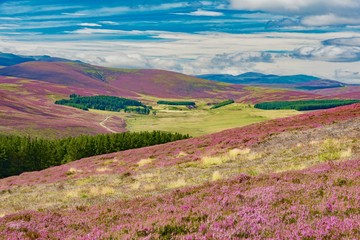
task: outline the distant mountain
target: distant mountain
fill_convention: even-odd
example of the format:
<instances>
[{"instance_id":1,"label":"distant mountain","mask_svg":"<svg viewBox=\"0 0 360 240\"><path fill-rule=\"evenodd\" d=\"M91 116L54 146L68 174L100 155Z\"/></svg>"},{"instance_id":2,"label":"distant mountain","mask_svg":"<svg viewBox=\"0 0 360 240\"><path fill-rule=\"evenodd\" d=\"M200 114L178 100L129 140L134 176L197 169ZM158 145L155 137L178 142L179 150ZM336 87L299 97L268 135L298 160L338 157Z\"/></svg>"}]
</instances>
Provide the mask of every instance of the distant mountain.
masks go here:
<instances>
[{"instance_id":1,"label":"distant mountain","mask_svg":"<svg viewBox=\"0 0 360 240\"><path fill-rule=\"evenodd\" d=\"M312 90L328 88L334 88L346 86L343 83L331 80L321 79L317 77L306 75L294 75L288 76L268 75L260 73L252 72L241 74L236 76L232 75L224 74L215 74L201 75L197 76L197 77L209 80L228 83L232 84L253 85L275 86L277 87L292 88L306 90Z\"/></svg>"},{"instance_id":2,"label":"distant mountain","mask_svg":"<svg viewBox=\"0 0 360 240\"><path fill-rule=\"evenodd\" d=\"M45 55L41 56L27 56L17 55L10 53L4 53L0 52L0 66L10 66L27 62L35 61L50 62L80 62L78 61L74 61L66 59L53 57Z\"/></svg>"}]
</instances>

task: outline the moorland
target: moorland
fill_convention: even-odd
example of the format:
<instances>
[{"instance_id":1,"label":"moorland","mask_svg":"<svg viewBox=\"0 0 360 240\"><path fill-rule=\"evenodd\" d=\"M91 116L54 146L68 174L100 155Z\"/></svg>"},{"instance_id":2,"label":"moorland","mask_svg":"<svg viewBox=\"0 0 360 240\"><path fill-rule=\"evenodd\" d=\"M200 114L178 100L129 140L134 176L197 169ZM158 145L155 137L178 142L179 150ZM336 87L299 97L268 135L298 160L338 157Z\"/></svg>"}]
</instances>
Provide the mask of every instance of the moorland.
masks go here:
<instances>
[{"instance_id":1,"label":"moorland","mask_svg":"<svg viewBox=\"0 0 360 240\"><path fill-rule=\"evenodd\" d=\"M359 189L360 155L360 86L343 84L336 81L303 75L281 76L250 73L239 76L191 76L169 71L149 69L118 69L95 66L76 61L48 57L26 57L7 54L5 60L0 57L0 131L0 239L267 239L356 239L360 237Z\"/></svg>"}]
</instances>

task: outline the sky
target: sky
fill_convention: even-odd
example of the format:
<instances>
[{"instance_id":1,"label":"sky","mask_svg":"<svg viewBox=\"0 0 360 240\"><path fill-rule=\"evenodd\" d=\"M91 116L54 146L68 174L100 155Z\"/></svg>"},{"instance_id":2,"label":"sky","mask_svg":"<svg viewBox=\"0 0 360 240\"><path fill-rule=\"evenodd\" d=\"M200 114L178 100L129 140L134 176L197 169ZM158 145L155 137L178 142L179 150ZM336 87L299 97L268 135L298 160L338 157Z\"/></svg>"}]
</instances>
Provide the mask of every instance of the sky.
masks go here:
<instances>
[{"instance_id":1,"label":"sky","mask_svg":"<svg viewBox=\"0 0 360 240\"><path fill-rule=\"evenodd\" d=\"M280 75L307 74L352 83L360 83L360 0L224 0L206 1L162 0L129 0L114 1L98 0L86 1L82 0L72 1L58 0L0 1L0 52L24 55L47 55L72 59L103 66L126 68L154 68L175 71L193 75L208 74L239 74L251 71Z\"/></svg>"}]
</instances>

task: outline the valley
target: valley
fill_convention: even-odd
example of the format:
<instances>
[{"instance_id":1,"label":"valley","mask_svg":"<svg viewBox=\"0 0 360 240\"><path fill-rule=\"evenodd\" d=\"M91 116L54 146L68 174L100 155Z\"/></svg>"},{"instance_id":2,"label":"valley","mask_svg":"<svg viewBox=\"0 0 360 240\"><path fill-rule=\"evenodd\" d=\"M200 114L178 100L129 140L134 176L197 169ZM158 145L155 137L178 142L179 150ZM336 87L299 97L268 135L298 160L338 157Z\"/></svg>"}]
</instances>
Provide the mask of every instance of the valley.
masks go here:
<instances>
[{"instance_id":1,"label":"valley","mask_svg":"<svg viewBox=\"0 0 360 240\"><path fill-rule=\"evenodd\" d=\"M355 193L359 184L356 178L360 156L359 140L360 106L357 86L326 87L315 90L302 90L280 86L230 84L204 80L182 74L159 70L113 69L62 60L61 62L27 62L0 69L0 134L4 137L17 136L30 137L18 149L11 145L0 146L0 168L12 169L16 172L1 170L8 177L0 179L0 236L24 239L69 239L81 237L85 239L142 239L151 238L168 239L207 238L214 236L221 238L292 237L294 233L302 236L301 227L306 223L312 236L354 237L358 226ZM319 232L310 225L327 223L329 215L338 222L327 233ZM276 109L278 104L285 108L294 102L305 110L314 103L319 110L313 111L299 111L292 109ZM125 133L139 137L124 142L114 141L116 134ZM177 133L165 141L149 131ZM267 102L277 110L265 110L253 107ZM30 168L37 160L47 163L46 167ZM17 160L16 154L24 160L20 165L7 162ZM251 225L255 215L260 219L269 220ZM336 188L343 197L335 199L332 190ZM283 229L271 231L268 222ZM45 148L32 149L36 141ZM349 224L346 229L338 230L345 221ZM22 165L34 171L21 171ZM244 213L253 216L244 220ZM156 217L146 215L157 211ZM66 140L69 135L76 138Z\"/></svg>"},{"instance_id":2,"label":"valley","mask_svg":"<svg viewBox=\"0 0 360 240\"><path fill-rule=\"evenodd\" d=\"M5 0L0 3L0 240L294 240L352 240L360 238L360 0L221 0L85 1Z\"/></svg>"},{"instance_id":3,"label":"valley","mask_svg":"<svg viewBox=\"0 0 360 240\"><path fill-rule=\"evenodd\" d=\"M253 108L251 105L245 104L235 104L217 109L212 109L204 103L195 109L190 110L185 107L170 107L155 105L153 108L156 114L144 115L135 114L106 112L92 110L89 112L95 112L101 114L119 117L125 120L127 129L134 132L149 130L157 130L173 132L180 132L184 134L189 134L194 137L217 132L232 128L244 126L277 118L281 118L301 114L301 112L290 110L283 110L267 111Z\"/></svg>"},{"instance_id":4,"label":"valley","mask_svg":"<svg viewBox=\"0 0 360 240\"><path fill-rule=\"evenodd\" d=\"M107 120L107 125L111 125L112 131L119 132L128 131L156 130L177 131L198 136L235 127L245 126L252 123L299 114L295 111L262 111L252 108L254 104L267 101L307 100L316 99L356 99L360 98L355 87L343 87L312 91L301 91L292 89L276 88L270 88L263 86L234 85L205 80L172 72L156 70L116 69L104 68L76 62L27 62L2 68L0 72L0 91L1 97L0 114L5 117L0 118L0 133L52 137L75 136L79 134L92 134L109 132L109 130L98 124L104 120L104 114L109 114L96 111L87 112L53 104L56 100L65 99L71 94L78 94L84 96L104 95L124 97L141 101L155 109L156 115L142 116L121 113L117 114L111 113L112 117ZM156 102L163 99L174 100L189 100L197 102L198 108L192 109L161 106ZM221 102L227 99L235 99L235 104L216 109L210 109L213 104ZM174 120L178 124L170 124Z\"/></svg>"}]
</instances>

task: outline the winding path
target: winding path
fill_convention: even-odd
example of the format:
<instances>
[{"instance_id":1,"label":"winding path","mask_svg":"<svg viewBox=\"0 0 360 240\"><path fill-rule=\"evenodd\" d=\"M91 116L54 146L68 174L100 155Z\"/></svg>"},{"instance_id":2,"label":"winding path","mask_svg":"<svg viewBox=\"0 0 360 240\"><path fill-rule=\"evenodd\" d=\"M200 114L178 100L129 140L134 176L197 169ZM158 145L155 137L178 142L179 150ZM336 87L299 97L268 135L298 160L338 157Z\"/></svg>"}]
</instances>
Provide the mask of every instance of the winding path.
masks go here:
<instances>
[{"instance_id":1,"label":"winding path","mask_svg":"<svg viewBox=\"0 0 360 240\"><path fill-rule=\"evenodd\" d=\"M99 123L100 125L108 131L113 133L117 133L118 132L111 129L105 125L106 121L112 117L113 116L107 116L103 121Z\"/></svg>"}]
</instances>

